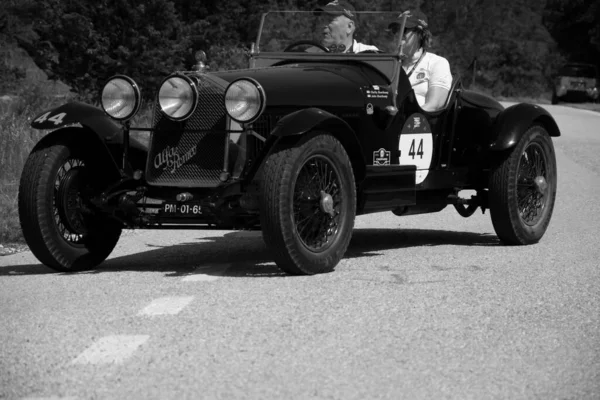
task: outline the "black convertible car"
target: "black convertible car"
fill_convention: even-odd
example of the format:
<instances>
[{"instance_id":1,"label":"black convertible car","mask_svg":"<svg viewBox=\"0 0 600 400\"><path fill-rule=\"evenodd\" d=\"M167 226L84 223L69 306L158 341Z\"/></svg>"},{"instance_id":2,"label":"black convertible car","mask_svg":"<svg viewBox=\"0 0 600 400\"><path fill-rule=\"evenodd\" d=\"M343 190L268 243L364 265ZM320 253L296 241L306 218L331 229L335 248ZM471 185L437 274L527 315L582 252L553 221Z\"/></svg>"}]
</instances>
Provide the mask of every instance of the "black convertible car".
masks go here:
<instances>
[{"instance_id":1,"label":"black convertible car","mask_svg":"<svg viewBox=\"0 0 600 400\"><path fill-rule=\"evenodd\" d=\"M130 121L140 108L140 89L131 77L119 75L109 79L102 91L102 109L81 103L69 103L35 116L32 127L51 131L33 149L23 170L19 195L19 213L24 236L33 254L45 265L63 272L94 268L107 258L119 240L123 228L166 229L260 229L278 267L291 274L312 274L332 271L344 255L351 237L356 215L390 211L399 216L438 212L451 204L464 217L489 209L496 233L507 246L537 243L546 231L552 215L557 187L556 159L551 138L561 134L549 112L533 104L518 104L505 108L492 98L464 89L456 77L444 109L427 113L420 108L401 64L403 49L352 54L330 52L315 40L315 18L312 12L271 12L263 15L260 31L252 49L249 69L220 72L208 72L201 55L193 68L168 75L156 92L151 126L135 126ZM398 16L394 13L377 12L360 14L359 40L384 49L386 23ZM132 133L149 131L149 143L141 144ZM470 199L459 197L462 190L477 191Z\"/></svg>"}]
</instances>

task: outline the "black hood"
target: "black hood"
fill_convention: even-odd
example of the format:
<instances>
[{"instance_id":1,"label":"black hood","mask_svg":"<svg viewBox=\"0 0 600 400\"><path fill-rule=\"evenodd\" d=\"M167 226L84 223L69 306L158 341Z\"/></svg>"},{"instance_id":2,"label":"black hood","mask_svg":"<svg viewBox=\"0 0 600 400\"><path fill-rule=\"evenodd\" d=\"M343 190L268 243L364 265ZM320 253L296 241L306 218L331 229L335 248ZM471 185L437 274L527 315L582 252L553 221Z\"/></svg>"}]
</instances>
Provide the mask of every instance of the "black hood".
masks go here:
<instances>
[{"instance_id":1,"label":"black hood","mask_svg":"<svg viewBox=\"0 0 600 400\"><path fill-rule=\"evenodd\" d=\"M254 79L262 85L266 93L268 107L289 105L299 107L324 105L331 106L355 106L364 104L364 97L361 87L385 83L383 77L377 82L373 82L373 74L365 74L362 66L320 62L316 63L289 64L284 66L217 72L213 74L226 81L231 82L239 78L249 77Z\"/></svg>"}]
</instances>

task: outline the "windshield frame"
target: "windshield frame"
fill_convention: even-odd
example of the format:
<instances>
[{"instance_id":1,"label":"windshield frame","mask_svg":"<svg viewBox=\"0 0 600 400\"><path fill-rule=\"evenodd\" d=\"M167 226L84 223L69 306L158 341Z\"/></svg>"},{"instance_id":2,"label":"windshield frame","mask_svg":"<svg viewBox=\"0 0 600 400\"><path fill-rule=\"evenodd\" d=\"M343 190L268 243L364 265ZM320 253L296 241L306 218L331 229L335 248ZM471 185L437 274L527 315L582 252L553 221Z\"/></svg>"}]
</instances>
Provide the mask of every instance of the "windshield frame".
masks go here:
<instances>
[{"instance_id":1,"label":"windshield frame","mask_svg":"<svg viewBox=\"0 0 600 400\"><path fill-rule=\"evenodd\" d=\"M404 42L400 41L397 52L391 53L350 53L346 54L334 53L325 53L289 52L279 51L273 52L261 51L260 46L260 42L266 17L273 11L269 11L262 14L256 41L251 46L249 68L276 67L291 63L316 61L337 62L351 61L364 62L377 70L389 79L392 93L396 93L399 83L402 66L401 62L405 57L403 52L404 48ZM400 28L397 34L399 39L403 37L407 18L406 13L399 18ZM397 109L397 103L396 96L392 96L393 107Z\"/></svg>"},{"instance_id":2,"label":"windshield frame","mask_svg":"<svg viewBox=\"0 0 600 400\"><path fill-rule=\"evenodd\" d=\"M284 10L271 10L261 14L260 22L256 40L252 46L251 53L256 56L262 54L300 54L305 52L284 52L283 50L277 51L265 51L261 49L263 34L265 30L265 22L270 14L284 14L293 13L303 15L314 14L314 11ZM324 52L316 54L323 57L333 57L337 56L350 57L359 55L366 57L371 57L375 55L384 56L392 56L403 57L403 49L404 43L401 39L404 34L405 26L407 15L402 15L399 21L400 25L400 29L394 39L399 41L396 46L397 50L393 52L386 52L382 51L378 53L332 53ZM389 21L393 21L393 16L398 16L398 12L384 11L363 11L356 13L359 18L362 14L363 18L369 15L376 14L384 16L388 15L390 17Z\"/></svg>"}]
</instances>

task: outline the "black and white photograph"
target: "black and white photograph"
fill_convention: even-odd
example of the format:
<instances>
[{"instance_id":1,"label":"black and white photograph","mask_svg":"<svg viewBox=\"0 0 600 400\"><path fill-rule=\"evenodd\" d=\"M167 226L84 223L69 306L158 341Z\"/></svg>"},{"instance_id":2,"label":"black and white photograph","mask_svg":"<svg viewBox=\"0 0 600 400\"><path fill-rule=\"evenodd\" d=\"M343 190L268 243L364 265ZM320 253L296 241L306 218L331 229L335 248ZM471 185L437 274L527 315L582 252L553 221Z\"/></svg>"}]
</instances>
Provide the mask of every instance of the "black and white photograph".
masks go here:
<instances>
[{"instance_id":1,"label":"black and white photograph","mask_svg":"<svg viewBox=\"0 0 600 400\"><path fill-rule=\"evenodd\" d=\"M600 1L591 0L4 0L0 9L0 400L140 399L374 400L489 399L600 400Z\"/></svg>"}]
</instances>

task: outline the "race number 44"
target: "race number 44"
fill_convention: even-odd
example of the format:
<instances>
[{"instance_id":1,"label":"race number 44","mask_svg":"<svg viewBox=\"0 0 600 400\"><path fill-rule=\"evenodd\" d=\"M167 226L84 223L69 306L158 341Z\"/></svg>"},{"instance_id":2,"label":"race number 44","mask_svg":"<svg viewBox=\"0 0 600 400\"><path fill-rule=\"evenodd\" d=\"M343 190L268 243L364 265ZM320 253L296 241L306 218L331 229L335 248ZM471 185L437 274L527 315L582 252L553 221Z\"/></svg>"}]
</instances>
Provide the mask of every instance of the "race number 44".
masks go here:
<instances>
[{"instance_id":1,"label":"race number 44","mask_svg":"<svg viewBox=\"0 0 600 400\"><path fill-rule=\"evenodd\" d=\"M401 165L415 165L417 170L416 179L417 184L423 181L426 177L431 164L433 148L433 141L431 133L426 133L410 134L402 133L400 136L399 148L400 152L399 163Z\"/></svg>"},{"instance_id":2,"label":"race number 44","mask_svg":"<svg viewBox=\"0 0 600 400\"><path fill-rule=\"evenodd\" d=\"M48 112L43 114L34 120L35 123L42 123L46 121L49 121L54 123L54 125L58 125L62 123L64 118L66 115L66 113L59 113L55 115L51 116L52 112Z\"/></svg>"},{"instance_id":3,"label":"race number 44","mask_svg":"<svg viewBox=\"0 0 600 400\"><path fill-rule=\"evenodd\" d=\"M423 139L422 137L419 141L418 139L418 145L415 143L417 143L417 139L413 139L411 143L410 148L408 155L409 155L414 161L415 157L419 157L422 159L424 154L423 147ZM416 150L415 152L415 149L416 146L418 146Z\"/></svg>"}]
</instances>

